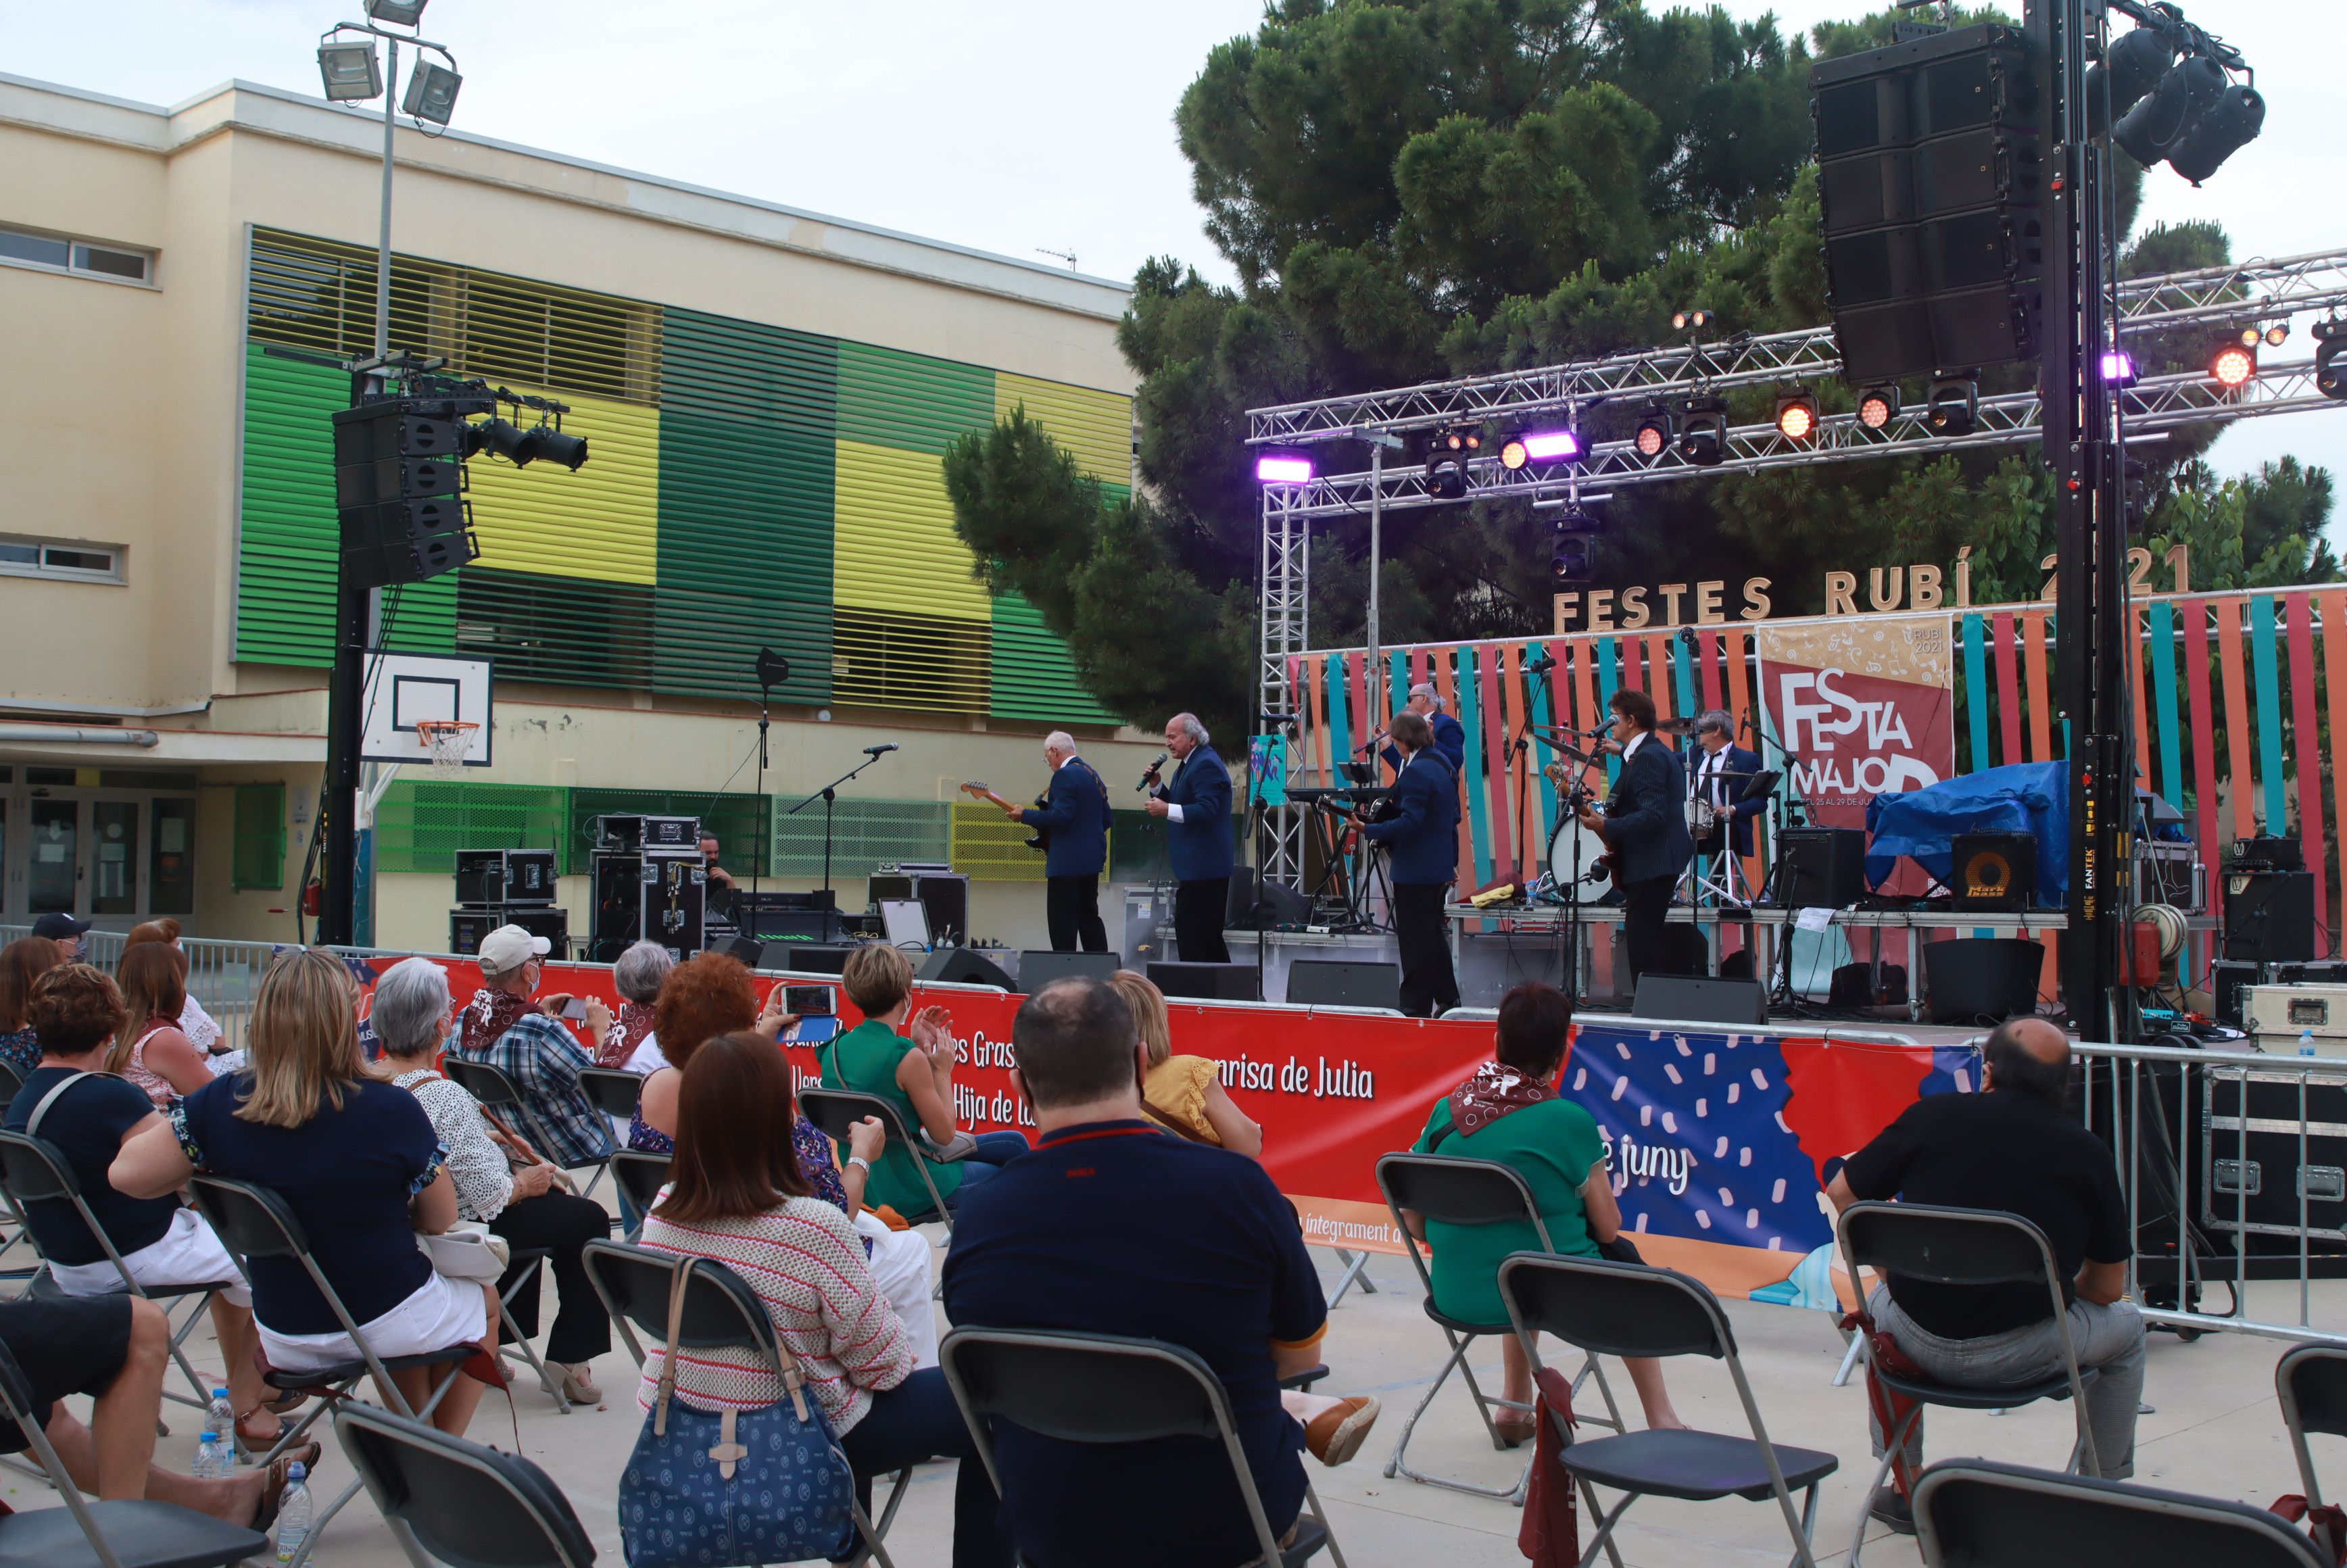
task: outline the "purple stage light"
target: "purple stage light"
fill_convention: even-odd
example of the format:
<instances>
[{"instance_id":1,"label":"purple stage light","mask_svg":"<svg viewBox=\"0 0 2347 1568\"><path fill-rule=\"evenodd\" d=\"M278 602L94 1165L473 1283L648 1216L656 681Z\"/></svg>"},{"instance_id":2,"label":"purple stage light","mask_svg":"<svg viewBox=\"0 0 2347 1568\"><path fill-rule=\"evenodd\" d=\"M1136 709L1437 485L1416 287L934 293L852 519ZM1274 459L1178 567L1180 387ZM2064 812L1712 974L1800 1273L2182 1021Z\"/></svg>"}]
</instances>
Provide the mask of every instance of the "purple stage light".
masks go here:
<instances>
[{"instance_id":1,"label":"purple stage light","mask_svg":"<svg viewBox=\"0 0 2347 1568\"><path fill-rule=\"evenodd\" d=\"M1537 462L1573 458L1580 456L1581 445L1575 431L1563 430L1529 433L1522 438L1528 457Z\"/></svg>"},{"instance_id":2,"label":"purple stage light","mask_svg":"<svg viewBox=\"0 0 2347 1568\"><path fill-rule=\"evenodd\" d=\"M1265 454L1258 457L1255 471L1257 482L1269 485L1307 485L1314 477L1313 464L1307 456L1292 454Z\"/></svg>"},{"instance_id":3,"label":"purple stage light","mask_svg":"<svg viewBox=\"0 0 2347 1568\"><path fill-rule=\"evenodd\" d=\"M2135 363L2130 354L2123 350L2112 350L2102 353L2100 361L2102 375L2106 382L2122 384L2132 384L2137 376Z\"/></svg>"}]
</instances>

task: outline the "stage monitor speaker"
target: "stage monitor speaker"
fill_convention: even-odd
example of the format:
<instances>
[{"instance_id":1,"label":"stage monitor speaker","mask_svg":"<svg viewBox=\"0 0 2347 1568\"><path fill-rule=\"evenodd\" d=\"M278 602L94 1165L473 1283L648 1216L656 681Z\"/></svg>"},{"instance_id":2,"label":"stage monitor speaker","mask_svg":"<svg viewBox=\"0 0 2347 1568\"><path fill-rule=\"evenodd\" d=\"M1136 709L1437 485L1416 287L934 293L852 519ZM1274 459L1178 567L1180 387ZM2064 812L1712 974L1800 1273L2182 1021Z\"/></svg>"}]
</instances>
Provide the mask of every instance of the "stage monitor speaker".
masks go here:
<instances>
[{"instance_id":1,"label":"stage monitor speaker","mask_svg":"<svg viewBox=\"0 0 2347 1568\"><path fill-rule=\"evenodd\" d=\"M1757 1026L1767 1023L1767 989L1756 979L1729 979L1645 973L1639 975L1630 1016L1676 1020Z\"/></svg>"},{"instance_id":2,"label":"stage monitor speaker","mask_svg":"<svg viewBox=\"0 0 2347 1568\"><path fill-rule=\"evenodd\" d=\"M843 973L846 959L861 944L827 944L796 941L772 941L765 945L762 968L802 973L837 975Z\"/></svg>"},{"instance_id":3,"label":"stage monitor speaker","mask_svg":"<svg viewBox=\"0 0 2347 1568\"><path fill-rule=\"evenodd\" d=\"M1225 916L1225 927L1232 929L1252 928L1258 923L1254 891L1260 885L1265 907L1262 912L1262 924L1267 927L1307 923L1311 910L1309 897L1279 883L1258 879L1254 874L1233 876Z\"/></svg>"},{"instance_id":4,"label":"stage monitor speaker","mask_svg":"<svg viewBox=\"0 0 2347 1568\"><path fill-rule=\"evenodd\" d=\"M1933 1024L1976 1024L1993 1027L2011 1018L2034 1013L2046 949L2035 941L2018 938L1954 938L1926 943L1922 949L1923 978L1928 1017Z\"/></svg>"},{"instance_id":5,"label":"stage monitor speaker","mask_svg":"<svg viewBox=\"0 0 2347 1568\"><path fill-rule=\"evenodd\" d=\"M2023 833L1956 834L1952 839L1953 907L1959 911L2014 912L2028 908L2035 900L2037 858L2034 835Z\"/></svg>"},{"instance_id":6,"label":"stage monitor speaker","mask_svg":"<svg viewBox=\"0 0 2347 1568\"><path fill-rule=\"evenodd\" d=\"M1104 980L1122 966L1120 955L1113 953L1067 952L1047 949L1031 949L1020 951L1016 988L1030 995L1054 980L1073 976Z\"/></svg>"},{"instance_id":7,"label":"stage monitor speaker","mask_svg":"<svg viewBox=\"0 0 2347 1568\"><path fill-rule=\"evenodd\" d=\"M2302 870L2252 873L2229 872L2225 878L2223 907L2223 956L2229 959L2259 963L2304 962L2317 958L2312 874Z\"/></svg>"},{"instance_id":8,"label":"stage monitor speaker","mask_svg":"<svg viewBox=\"0 0 2347 1568\"><path fill-rule=\"evenodd\" d=\"M1256 1000L1260 989L1259 967L1253 963L1217 963L1155 960L1147 965L1147 976L1168 999Z\"/></svg>"},{"instance_id":9,"label":"stage monitor speaker","mask_svg":"<svg viewBox=\"0 0 2347 1568\"><path fill-rule=\"evenodd\" d=\"M2212 1001L2212 1015L2216 1022L2238 1030L2246 1030L2246 989L2261 982L2262 966L2256 963L2219 959L2211 964L2210 989Z\"/></svg>"},{"instance_id":10,"label":"stage monitor speaker","mask_svg":"<svg viewBox=\"0 0 2347 1568\"><path fill-rule=\"evenodd\" d=\"M920 981L995 987L1006 991L1018 991L1019 984L997 964L971 950L958 947L935 949L918 967L917 977Z\"/></svg>"},{"instance_id":11,"label":"stage monitor speaker","mask_svg":"<svg viewBox=\"0 0 2347 1568\"><path fill-rule=\"evenodd\" d=\"M1820 907L1847 908L1864 896L1865 833L1859 829L1813 828L1788 829L1778 835L1778 856L1781 863L1779 904L1789 908Z\"/></svg>"},{"instance_id":12,"label":"stage monitor speaker","mask_svg":"<svg viewBox=\"0 0 2347 1568\"><path fill-rule=\"evenodd\" d=\"M1399 1009L1400 968L1398 963L1365 960L1326 960L1299 958L1293 960L1288 972L1286 1000L1290 1003Z\"/></svg>"}]
</instances>

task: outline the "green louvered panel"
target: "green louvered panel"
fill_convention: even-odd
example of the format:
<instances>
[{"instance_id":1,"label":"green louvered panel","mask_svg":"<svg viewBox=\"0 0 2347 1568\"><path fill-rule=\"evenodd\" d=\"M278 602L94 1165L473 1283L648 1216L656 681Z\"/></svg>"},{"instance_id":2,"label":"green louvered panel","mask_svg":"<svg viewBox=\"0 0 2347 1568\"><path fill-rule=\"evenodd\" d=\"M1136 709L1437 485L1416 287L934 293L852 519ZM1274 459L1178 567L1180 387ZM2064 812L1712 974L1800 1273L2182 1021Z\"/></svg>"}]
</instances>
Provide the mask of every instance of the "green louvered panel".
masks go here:
<instances>
[{"instance_id":1,"label":"green louvered panel","mask_svg":"<svg viewBox=\"0 0 2347 1568\"><path fill-rule=\"evenodd\" d=\"M651 687L651 589L639 586L500 571L475 565L459 572L454 646L461 656L495 659L499 682L525 682L641 690Z\"/></svg>"},{"instance_id":2,"label":"green louvered panel","mask_svg":"<svg viewBox=\"0 0 2347 1568\"><path fill-rule=\"evenodd\" d=\"M331 662L338 523L334 507L331 415L349 404L349 375L335 367L277 354L256 343L248 346L244 415L242 501L238 582L237 658L245 661L326 667Z\"/></svg>"},{"instance_id":3,"label":"green louvered panel","mask_svg":"<svg viewBox=\"0 0 2347 1568\"><path fill-rule=\"evenodd\" d=\"M942 456L947 445L962 434L991 425L995 417L995 374L990 369L844 341L838 344L838 439Z\"/></svg>"},{"instance_id":4,"label":"green louvered panel","mask_svg":"<svg viewBox=\"0 0 2347 1568\"><path fill-rule=\"evenodd\" d=\"M884 864L947 861L950 850L949 813L953 808L942 803L855 799L843 794L833 802L831 870L834 887L852 889L840 902L845 907L859 907L860 895L852 886ZM819 878L824 873L825 813L820 801L790 816L779 805L774 815L774 876L799 879Z\"/></svg>"},{"instance_id":5,"label":"green louvered panel","mask_svg":"<svg viewBox=\"0 0 2347 1568\"><path fill-rule=\"evenodd\" d=\"M579 787L569 791L569 830L563 842L565 871L586 872L595 840L593 819L605 815L651 815L698 816L706 831L719 837L721 865L740 877L775 876L766 859L769 839L765 823L771 797L744 794L712 795L706 792L632 790Z\"/></svg>"},{"instance_id":6,"label":"green louvered panel","mask_svg":"<svg viewBox=\"0 0 2347 1568\"><path fill-rule=\"evenodd\" d=\"M450 653L456 650L456 633L460 577L453 573L428 582L400 585L386 591L381 642L386 648L413 652Z\"/></svg>"},{"instance_id":7,"label":"green louvered panel","mask_svg":"<svg viewBox=\"0 0 2347 1568\"><path fill-rule=\"evenodd\" d=\"M462 849L561 846L569 825L570 791L556 787L403 779L393 783L375 810L374 837L376 871L383 873L454 873L456 851Z\"/></svg>"},{"instance_id":8,"label":"green louvered panel","mask_svg":"<svg viewBox=\"0 0 2347 1568\"><path fill-rule=\"evenodd\" d=\"M1057 724L1113 724L1117 720L1084 690L1066 645L1044 626L1040 613L1020 595L1007 592L993 600L991 666L991 713L996 716Z\"/></svg>"}]
</instances>

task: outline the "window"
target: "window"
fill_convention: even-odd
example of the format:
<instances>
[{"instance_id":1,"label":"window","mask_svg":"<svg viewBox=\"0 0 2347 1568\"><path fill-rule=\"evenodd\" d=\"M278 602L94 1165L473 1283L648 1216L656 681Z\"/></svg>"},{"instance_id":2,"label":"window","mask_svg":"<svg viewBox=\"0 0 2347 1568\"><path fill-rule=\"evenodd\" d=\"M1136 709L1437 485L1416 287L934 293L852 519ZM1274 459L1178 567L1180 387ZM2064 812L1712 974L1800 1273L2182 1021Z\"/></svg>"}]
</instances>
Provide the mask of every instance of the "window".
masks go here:
<instances>
[{"instance_id":1,"label":"window","mask_svg":"<svg viewBox=\"0 0 2347 1568\"><path fill-rule=\"evenodd\" d=\"M285 789L281 784L239 784L234 789L233 835L231 884L234 890L282 890L285 879L286 845Z\"/></svg>"},{"instance_id":2,"label":"window","mask_svg":"<svg viewBox=\"0 0 2347 1568\"><path fill-rule=\"evenodd\" d=\"M154 257L151 251L67 238L0 228L0 263L86 275L141 284L151 284Z\"/></svg>"},{"instance_id":3,"label":"window","mask_svg":"<svg viewBox=\"0 0 2347 1568\"><path fill-rule=\"evenodd\" d=\"M123 549L112 546L0 536L0 575L29 576L91 582L121 583Z\"/></svg>"}]
</instances>

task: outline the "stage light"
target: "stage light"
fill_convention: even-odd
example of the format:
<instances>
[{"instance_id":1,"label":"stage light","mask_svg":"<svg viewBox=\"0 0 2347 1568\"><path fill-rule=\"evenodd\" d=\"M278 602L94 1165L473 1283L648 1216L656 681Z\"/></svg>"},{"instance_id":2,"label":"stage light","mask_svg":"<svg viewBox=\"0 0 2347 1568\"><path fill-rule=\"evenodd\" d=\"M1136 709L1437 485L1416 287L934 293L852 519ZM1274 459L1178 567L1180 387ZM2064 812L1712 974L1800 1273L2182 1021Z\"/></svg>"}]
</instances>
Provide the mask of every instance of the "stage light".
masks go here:
<instances>
[{"instance_id":1,"label":"stage light","mask_svg":"<svg viewBox=\"0 0 2347 1568\"><path fill-rule=\"evenodd\" d=\"M455 70L427 61L418 66L412 73L403 97L402 109L413 118L444 126L449 123L462 78Z\"/></svg>"},{"instance_id":2,"label":"stage light","mask_svg":"<svg viewBox=\"0 0 2347 1568\"><path fill-rule=\"evenodd\" d=\"M1544 431L1532 431L1512 435L1502 442L1499 455L1502 467L1512 471L1522 469L1531 464L1578 460L1583 449L1578 433L1568 428Z\"/></svg>"},{"instance_id":3,"label":"stage light","mask_svg":"<svg viewBox=\"0 0 2347 1568\"><path fill-rule=\"evenodd\" d=\"M1314 477L1314 465L1309 456L1301 453L1267 451L1259 454L1255 466L1255 477L1259 483L1266 485L1296 486L1308 484Z\"/></svg>"},{"instance_id":4,"label":"stage light","mask_svg":"<svg viewBox=\"0 0 2347 1568\"><path fill-rule=\"evenodd\" d=\"M2286 323L2269 327L2264 334L2264 340L2267 344L2272 346L2280 346L2286 342L2290 334L2290 326Z\"/></svg>"},{"instance_id":5,"label":"stage light","mask_svg":"<svg viewBox=\"0 0 2347 1568\"><path fill-rule=\"evenodd\" d=\"M2229 390L2238 389L2254 377L2258 369L2255 351L2250 347L2228 345L2219 351L2210 363L2209 374L2221 386Z\"/></svg>"},{"instance_id":6,"label":"stage light","mask_svg":"<svg viewBox=\"0 0 2347 1568\"><path fill-rule=\"evenodd\" d=\"M1712 398L1691 398L1686 405L1677 446L1682 458L1697 466L1717 466L1726 456L1727 446L1726 405Z\"/></svg>"},{"instance_id":7,"label":"stage light","mask_svg":"<svg viewBox=\"0 0 2347 1568\"><path fill-rule=\"evenodd\" d=\"M2106 61L2088 67L2085 88L2089 113L2098 134L2104 125L2101 85L2106 78L2109 84L2109 114L2122 117L2162 79L2173 64L2178 51L2173 36L2156 27L2139 26L2117 37L2109 46Z\"/></svg>"},{"instance_id":8,"label":"stage light","mask_svg":"<svg viewBox=\"0 0 2347 1568\"><path fill-rule=\"evenodd\" d=\"M364 0L364 8L370 18L378 22L410 27L417 26L428 0Z\"/></svg>"},{"instance_id":9,"label":"stage light","mask_svg":"<svg viewBox=\"0 0 2347 1568\"><path fill-rule=\"evenodd\" d=\"M1935 435L1962 436L1972 434L1977 425L1978 384L1970 377L1941 377L1932 382L1927 406L1927 422Z\"/></svg>"},{"instance_id":10,"label":"stage light","mask_svg":"<svg viewBox=\"0 0 2347 1568\"><path fill-rule=\"evenodd\" d=\"M2221 66L2205 56L2188 56L2164 75L2155 88L2116 123L2112 135L2120 148L2147 169L2168 159L2182 146L2186 134L2225 92L2229 83Z\"/></svg>"},{"instance_id":11,"label":"stage light","mask_svg":"<svg viewBox=\"0 0 2347 1568\"><path fill-rule=\"evenodd\" d=\"M1807 443L1815 439L1819 423L1819 407L1815 398L1808 393L1779 395L1776 403L1775 424L1781 436L1793 442Z\"/></svg>"},{"instance_id":12,"label":"stage light","mask_svg":"<svg viewBox=\"0 0 2347 1568\"><path fill-rule=\"evenodd\" d=\"M2228 82L2198 118L2188 124L2168 156L2171 168L2196 187L2214 173L2231 154L2260 134L2266 108L2262 97L2250 87Z\"/></svg>"},{"instance_id":13,"label":"stage light","mask_svg":"<svg viewBox=\"0 0 2347 1568\"><path fill-rule=\"evenodd\" d=\"M527 430L500 416L494 416L481 422L474 427L477 431L481 448L518 466L526 466L540 454L534 430Z\"/></svg>"},{"instance_id":14,"label":"stage light","mask_svg":"<svg viewBox=\"0 0 2347 1568\"><path fill-rule=\"evenodd\" d=\"M1429 493L1439 499L1463 499L1468 487L1468 462L1478 454L1482 441L1479 431L1466 427L1452 427L1431 432L1425 440L1426 466Z\"/></svg>"},{"instance_id":15,"label":"stage light","mask_svg":"<svg viewBox=\"0 0 2347 1568\"><path fill-rule=\"evenodd\" d=\"M322 43L317 53L325 97L331 101L350 102L371 99L383 94L383 80L373 40L332 39Z\"/></svg>"},{"instance_id":16,"label":"stage light","mask_svg":"<svg viewBox=\"0 0 2347 1568\"><path fill-rule=\"evenodd\" d=\"M2315 321L2311 329L2318 344L2313 360L2315 385L2322 395L2333 400L2347 400L2347 366L2338 362L2347 357L2347 323L2335 319Z\"/></svg>"},{"instance_id":17,"label":"stage light","mask_svg":"<svg viewBox=\"0 0 2347 1568\"><path fill-rule=\"evenodd\" d=\"M1642 416L1635 433L1634 445L1639 455L1650 463L1659 460L1674 443L1676 436L1675 424L1667 409L1657 405L1649 407Z\"/></svg>"},{"instance_id":18,"label":"stage light","mask_svg":"<svg viewBox=\"0 0 2347 1568\"><path fill-rule=\"evenodd\" d=\"M541 425L529 433L533 445L533 456L541 456L575 472L588 460L588 438Z\"/></svg>"},{"instance_id":19,"label":"stage light","mask_svg":"<svg viewBox=\"0 0 2347 1568\"><path fill-rule=\"evenodd\" d=\"M2137 366L2130 353L2122 349L2105 351L2100 357L2101 374L2106 382L2117 386L2132 385L2137 378Z\"/></svg>"},{"instance_id":20,"label":"stage light","mask_svg":"<svg viewBox=\"0 0 2347 1568\"><path fill-rule=\"evenodd\" d=\"M1714 319L1714 313L1706 309L1676 312L1672 318L1672 325L1675 332L1699 332L1709 326Z\"/></svg>"},{"instance_id":21,"label":"stage light","mask_svg":"<svg viewBox=\"0 0 2347 1568\"><path fill-rule=\"evenodd\" d=\"M1584 582L1592 579L1592 541L1586 534L1569 534L1560 531L1553 542L1552 557L1552 576L1559 583Z\"/></svg>"},{"instance_id":22,"label":"stage light","mask_svg":"<svg viewBox=\"0 0 2347 1568\"><path fill-rule=\"evenodd\" d=\"M1885 429L1901 410L1901 400L1898 387L1887 384L1867 389L1860 398L1857 413L1859 423L1867 430L1879 431Z\"/></svg>"}]
</instances>

